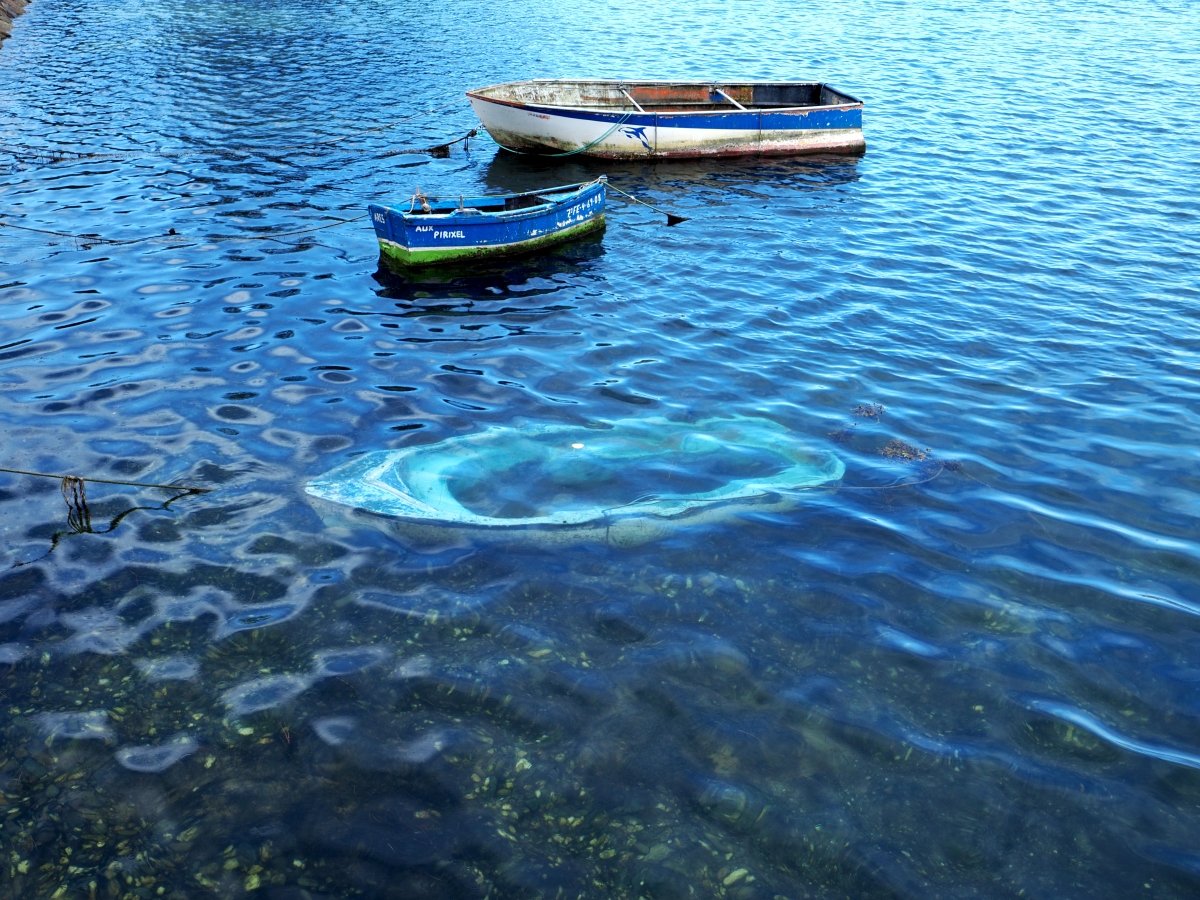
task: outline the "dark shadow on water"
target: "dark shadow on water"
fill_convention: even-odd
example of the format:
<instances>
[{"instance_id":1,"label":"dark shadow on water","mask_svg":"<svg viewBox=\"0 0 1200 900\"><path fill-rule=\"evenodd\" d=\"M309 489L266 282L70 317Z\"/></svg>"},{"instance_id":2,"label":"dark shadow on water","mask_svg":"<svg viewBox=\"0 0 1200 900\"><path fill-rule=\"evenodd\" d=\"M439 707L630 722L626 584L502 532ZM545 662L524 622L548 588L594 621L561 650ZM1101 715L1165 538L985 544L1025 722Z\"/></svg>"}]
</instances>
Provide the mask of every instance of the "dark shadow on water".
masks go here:
<instances>
[{"instance_id":1,"label":"dark shadow on water","mask_svg":"<svg viewBox=\"0 0 1200 900\"><path fill-rule=\"evenodd\" d=\"M381 286L375 293L382 298L428 306L511 300L513 288L519 288L535 280L552 279L586 273L605 255L602 231L541 253L470 263L410 268L396 266L381 256L373 279ZM522 296L537 293L524 290Z\"/></svg>"},{"instance_id":2,"label":"dark shadow on water","mask_svg":"<svg viewBox=\"0 0 1200 900\"><path fill-rule=\"evenodd\" d=\"M860 178L858 156L826 155L787 157L704 158L690 160L630 161L524 156L500 150L483 168L482 183L490 191L523 191L591 180L605 174L613 185L622 189L640 188L680 190L690 185L719 185L726 187L742 185L789 187L809 190L829 188L856 182Z\"/></svg>"}]
</instances>

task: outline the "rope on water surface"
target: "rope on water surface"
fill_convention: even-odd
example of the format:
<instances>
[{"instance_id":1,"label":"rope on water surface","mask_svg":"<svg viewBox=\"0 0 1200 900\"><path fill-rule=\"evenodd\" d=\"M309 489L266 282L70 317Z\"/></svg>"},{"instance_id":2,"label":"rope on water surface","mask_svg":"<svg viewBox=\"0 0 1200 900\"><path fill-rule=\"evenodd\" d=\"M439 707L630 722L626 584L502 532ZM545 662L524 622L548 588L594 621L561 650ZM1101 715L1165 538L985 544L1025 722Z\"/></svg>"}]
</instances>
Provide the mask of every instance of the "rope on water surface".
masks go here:
<instances>
[{"instance_id":1,"label":"rope on water surface","mask_svg":"<svg viewBox=\"0 0 1200 900\"><path fill-rule=\"evenodd\" d=\"M148 153L166 158L210 154L226 155L239 153L250 154L258 153L267 156L278 156L314 148L332 147L351 139L384 131L403 123L459 105L458 100L413 114L382 125L349 133L336 138L279 148L264 149L246 148L200 148L188 150L162 150L154 149L101 152L86 152L35 147L15 144L0 145L0 151L20 160L24 158L35 163L54 165L62 162L101 161L142 157ZM478 129L471 129L467 134L453 140L422 148L381 152L380 159L397 155L426 153L441 158L449 155L449 148L455 144L468 141L478 133Z\"/></svg>"},{"instance_id":2,"label":"rope on water surface","mask_svg":"<svg viewBox=\"0 0 1200 900\"><path fill-rule=\"evenodd\" d=\"M543 154L530 153L514 149L502 144L489 133L489 137L502 149L518 155L531 155L549 157L567 157L582 153L600 143L611 135L633 115L633 110L625 114L607 131L596 139L574 150L559 153Z\"/></svg>"},{"instance_id":3,"label":"rope on water surface","mask_svg":"<svg viewBox=\"0 0 1200 900\"><path fill-rule=\"evenodd\" d=\"M105 238L95 234L75 234L35 228L21 225L0 219L0 227L7 227L35 233L73 239L81 242L85 250L96 244L124 246L165 238L174 238L178 240L200 240L180 235L173 227L164 235L151 235L133 239L124 240ZM250 235L220 236L204 238L206 242L243 241L252 240L275 240L310 233L335 227L367 218L370 213L365 213L358 216L304 229L278 233Z\"/></svg>"},{"instance_id":4,"label":"rope on water surface","mask_svg":"<svg viewBox=\"0 0 1200 900\"><path fill-rule=\"evenodd\" d=\"M55 532L51 537L51 545L43 555L34 559L16 562L10 568L14 569L33 564L49 556L56 549L62 537L80 534L106 534L115 530L126 517L138 510L152 510L167 509L175 502L185 497L208 493L214 489L183 485L161 484L55 474L1 467L0 472L59 480L61 493L68 509L67 522L68 530ZM177 494L158 507L134 506L116 515L105 530L96 531L93 527L85 486L88 482L173 491Z\"/></svg>"},{"instance_id":5,"label":"rope on water surface","mask_svg":"<svg viewBox=\"0 0 1200 900\"><path fill-rule=\"evenodd\" d=\"M333 139L315 142L311 146L326 146L333 145L352 138L367 134L375 133L389 129L396 125L458 105L459 99L450 103L414 114L383 125L364 130Z\"/></svg>"},{"instance_id":6,"label":"rope on water surface","mask_svg":"<svg viewBox=\"0 0 1200 900\"><path fill-rule=\"evenodd\" d=\"M632 201L647 207L656 212L667 217L667 225L672 226L688 220L688 218L662 210L623 191L609 184L607 184L608 189L613 190Z\"/></svg>"},{"instance_id":7,"label":"rope on water surface","mask_svg":"<svg viewBox=\"0 0 1200 900\"><path fill-rule=\"evenodd\" d=\"M146 483L130 481L54 474L10 468L0 467L0 472L37 477L50 478L64 482L64 495L66 491L65 484L67 480L73 480L77 482L86 482L178 491L183 491L191 493L208 493L214 489L182 485L168 484Z\"/></svg>"},{"instance_id":8,"label":"rope on water surface","mask_svg":"<svg viewBox=\"0 0 1200 900\"><path fill-rule=\"evenodd\" d=\"M106 238L94 233L76 234L32 227L1 219L0 226L50 236L73 239L81 242L85 249L90 249L90 245L101 244L116 246L125 246L168 237L187 240L172 227L165 235L152 235L130 239L120 239ZM310 233L361 220L368 217L368 212L358 216L304 229L272 234L228 236L218 236L205 239L212 242L255 240L273 240ZM474 128L461 136L450 141L422 148L403 149L388 151L380 155L381 158L410 154L428 154L438 158L448 158L452 146L459 143L469 146L469 140L478 134L478 129ZM368 131L378 131L407 120L403 119ZM87 154L75 158L96 158L100 154ZM112 154L108 156L119 156L122 154Z\"/></svg>"},{"instance_id":9,"label":"rope on water surface","mask_svg":"<svg viewBox=\"0 0 1200 900\"><path fill-rule=\"evenodd\" d=\"M253 240L257 239L270 240L310 233L361 220L368 217L370 213L365 213L358 216L311 228L275 234L253 235L221 237L212 238L211 241Z\"/></svg>"},{"instance_id":10,"label":"rope on water surface","mask_svg":"<svg viewBox=\"0 0 1200 900\"><path fill-rule=\"evenodd\" d=\"M125 245L138 243L162 237L161 235L153 235L140 238L124 240L105 238L96 234L73 234L21 225L0 219L0 227L6 227L40 234L73 239L84 242L86 247L91 244ZM168 236L177 235L173 228L168 232Z\"/></svg>"},{"instance_id":11,"label":"rope on water surface","mask_svg":"<svg viewBox=\"0 0 1200 900\"><path fill-rule=\"evenodd\" d=\"M448 158L450 154L450 147L458 143L464 143L464 149L469 149L469 139L478 135L478 128L473 128L462 136L448 142L424 148L395 150L381 153L378 158L388 158L395 155L418 154L428 154L437 158Z\"/></svg>"}]
</instances>

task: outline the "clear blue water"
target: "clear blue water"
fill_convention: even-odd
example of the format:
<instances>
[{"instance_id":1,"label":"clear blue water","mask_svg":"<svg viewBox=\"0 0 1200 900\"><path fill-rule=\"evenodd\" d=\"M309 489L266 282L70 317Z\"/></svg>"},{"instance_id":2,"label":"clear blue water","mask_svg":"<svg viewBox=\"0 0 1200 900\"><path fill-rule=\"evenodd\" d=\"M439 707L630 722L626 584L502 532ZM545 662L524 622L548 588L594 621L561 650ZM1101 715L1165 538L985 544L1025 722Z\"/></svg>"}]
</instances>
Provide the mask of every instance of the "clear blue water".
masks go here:
<instances>
[{"instance_id":1,"label":"clear blue water","mask_svg":"<svg viewBox=\"0 0 1200 900\"><path fill-rule=\"evenodd\" d=\"M55 480L0 475L0 839L6 896L653 898L1195 897L1200 891L1200 552L1194 527L1199 510L1200 8L1189 2L812 3L302 3L285 0L34 0L0 55L0 220L33 229L145 242L115 245L0 227L0 455L5 468L211 488L201 496L95 483L86 486L93 533L73 533ZM357 454L522 422L581 423L644 416L764 415L848 466L839 490L811 491L793 509L751 510L635 547L413 540L377 520L314 508L302 484ZM483 136L444 159L388 153L457 137L475 124L467 104L334 145L313 145L450 102L464 89L507 79L574 74L706 78L819 78L866 100L864 158L619 166L506 158ZM612 202L607 233L555 255L442 278L410 279L383 271L366 221L270 240L361 214L368 201L571 183L603 172L622 188L691 218L673 229L648 210ZM118 154L46 164L31 149Z\"/></svg>"}]
</instances>

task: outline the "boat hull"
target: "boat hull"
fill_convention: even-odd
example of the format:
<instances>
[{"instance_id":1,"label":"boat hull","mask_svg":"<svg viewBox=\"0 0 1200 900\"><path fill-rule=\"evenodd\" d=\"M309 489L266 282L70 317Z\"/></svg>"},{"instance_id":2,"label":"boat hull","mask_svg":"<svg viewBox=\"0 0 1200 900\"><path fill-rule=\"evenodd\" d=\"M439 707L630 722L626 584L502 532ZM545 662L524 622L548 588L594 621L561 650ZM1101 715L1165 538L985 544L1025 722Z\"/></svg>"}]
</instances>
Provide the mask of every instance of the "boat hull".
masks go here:
<instances>
[{"instance_id":1,"label":"boat hull","mask_svg":"<svg viewBox=\"0 0 1200 900\"><path fill-rule=\"evenodd\" d=\"M423 215L388 207L371 205L369 209L382 255L386 260L405 267L442 265L467 261L537 252L603 229L605 225L605 186L596 181L550 204L519 212L490 215L469 215L454 211L444 215Z\"/></svg>"},{"instance_id":2,"label":"boat hull","mask_svg":"<svg viewBox=\"0 0 1200 900\"><path fill-rule=\"evenodd\" d=\"M493 88L467 94L477 117L496 142L508 150L539 155L581 155L612 159L717 157L757 155L858 154L865 151L861 101L789 108L661 111L649 109L639 112L630 105L609 109L559 106L546 102L545 89L536 100L521 99L519 91L499 92ZM500 96L484 96L490 91Z\"/></svg>"},{"instance_id":3,"label":"boat hull","mask_svg":"<svg viewBox=\"0 0 1200 900\"><path fill-rule=\"evenodd\" d=\"M678 529L718 523L748 511L782 511L796 506L800 492L840 479L846 470L841 460L827 452L812 452L777 422L744 415L683 423L655 417L576 425L521 423L448 438L440 442L364 454L307 483L304 491L315 500L384 517L400 534L438 541L469 539L561 545L592 541L628 547L664 537ZM663 463L693 474L690 492L659 494L654 487ZM758 467L744 465L753 456Z\"/></svg>"}]
</instances>

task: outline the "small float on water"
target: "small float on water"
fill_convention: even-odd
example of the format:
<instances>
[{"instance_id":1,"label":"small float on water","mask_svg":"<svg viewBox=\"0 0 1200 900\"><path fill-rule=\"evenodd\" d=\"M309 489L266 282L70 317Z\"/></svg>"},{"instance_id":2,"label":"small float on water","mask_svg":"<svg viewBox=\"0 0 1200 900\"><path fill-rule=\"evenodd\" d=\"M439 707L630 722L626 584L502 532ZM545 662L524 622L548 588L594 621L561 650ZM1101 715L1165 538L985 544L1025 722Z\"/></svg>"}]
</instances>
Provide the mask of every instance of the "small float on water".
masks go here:
<instances>
[{"instance_id":1,"label":"small float on water","mask_svg":"<svg viewBox=\"0 0 1200 900\"><path fill-rule=\"evenodd\" d=\"M427 266L482 258L528 253L579 237L604 227L606 176L593 181L521 193L476 197L435 197L416 192L406 209L372 205L368 206L383 257L405 266Z\"/></svg>"},{"instance_id":2,"label":"small float on water","mask_svg":"<svg viewBox=\"0 0 1200 900\"><path fill-rule=\"evenodd\" d=\"M450 530L479 537L561 544L594 541L630 546L663 537L679 527L718 522L745 510L773 511L796 505L796 492L842 478L844 463L830 453L811 450L782 426L765 418L745 416L683 423L657 417L581 425L500 426L431 444L367 453L306 484L310 497L388 517L398 533L444 540Z\"/></svg>"},{"instance_id":3,"label":"small float on water","mask_svg":"<svg viewBox=\"0 0 1200 900\"><path fill-rule=\"evenodd\" d=\"M564 156L578 154L607 158L684 158L689 157L863 152L862 101L819 82L752 82L720 84L709 82L578 80L529 80L493 85L466 92L476 115L495 141L504 148L523 153Z\"/></svg>"}]
</instances>

